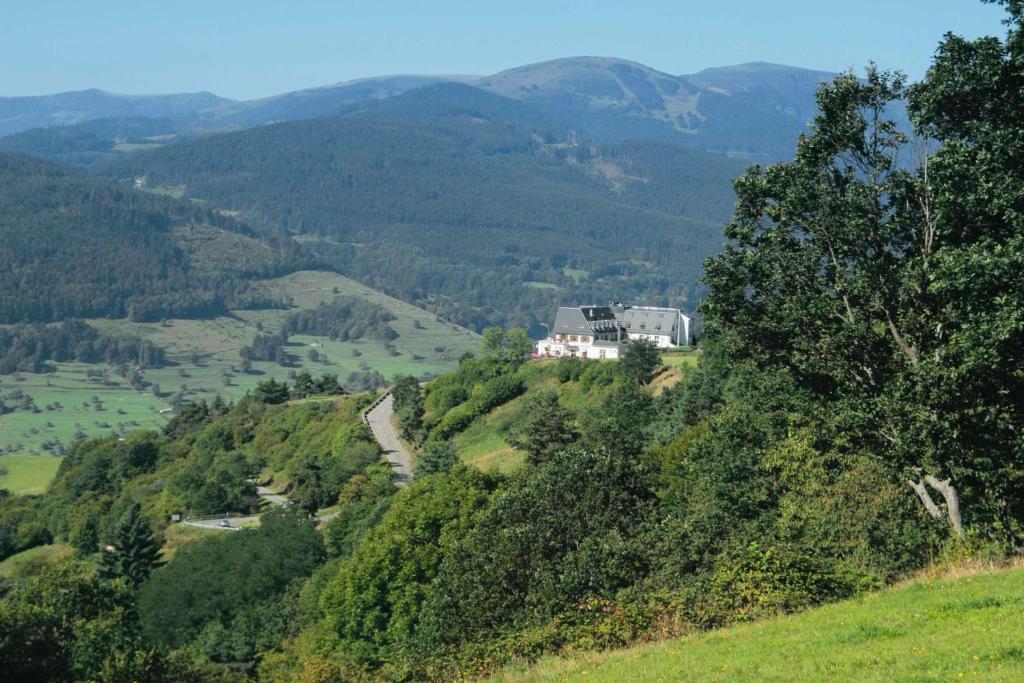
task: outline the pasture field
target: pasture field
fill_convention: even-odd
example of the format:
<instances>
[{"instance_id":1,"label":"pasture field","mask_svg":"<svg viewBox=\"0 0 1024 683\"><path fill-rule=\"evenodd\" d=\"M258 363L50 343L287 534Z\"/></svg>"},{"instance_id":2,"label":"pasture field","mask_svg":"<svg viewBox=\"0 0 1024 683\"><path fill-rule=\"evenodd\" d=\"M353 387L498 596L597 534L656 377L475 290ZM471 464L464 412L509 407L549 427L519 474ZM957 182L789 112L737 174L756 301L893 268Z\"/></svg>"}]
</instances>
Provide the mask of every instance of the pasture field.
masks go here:
<instances>
[{"instance_id":1,"label":"pasture field","mask_svg":"<svg viewBox=\"0 0 1024 683\"><path fill-rule=\"evenodd\" d=\"M956 578L921 579L891 589L796 614L618 651L542 660L534 667L512 668L493 680L501 681L667 681L671 680L815 682L820 681L947 681L970 680L1005 682L1024 680L1024 569L1019 568Z\"/></svg>"},{"instance_id":2,"label":"pasture field","mask_svg":"<svg viewBox=\"0 0 1024 683\"><path fill-rule=\"evenodd\" d=\"M344 383L351 373L378 372L387 379L398 373L427 377L454 369L461 354L477 351L480 338L469 330L443 322L428 312L375 291L342 276L329 272L304 271L262 282L276 296L292 298L295 310L313 308L340 295L356 296L390 311L397 318L389 324L400 334L389 347L381 340L338 341L303 335L291 336L287 350L293 361L289 367L256 361L249 373L241 372L239 350L261 332L277 332L289 310L234 311L232 315L204 320L170 320L160 323L136 323L125 320L96 319L87 322L106 333L135 335L150 340L167 351L168 367L144 370L145 390L133 389L114 367L76 363L58 363L55 373L0 375L0 396L17 390L31 396L38 412L20 409L0 416L0 467L9 473L0 477L0 487L21 493L40 492L59 464L54 455L80 435L91 437L143 428L159 428L167 421L175 394L190 400L239 397L267 378L283 380L304 369L316 376L333 373ZM319 357L316 361L309 359L313 349Z\"/></svg>"},{"instance_id":3,"label":"pasture field","mask_svg":"<svg viewBox=\"0 0 1024 683\"><path fill-rule=\"evenodd\" d=\"M23 494L42 494L58 468L61 460L56 456L48 454L17 453L0 456L0 488Z\"/></svg>"}]
</instances>

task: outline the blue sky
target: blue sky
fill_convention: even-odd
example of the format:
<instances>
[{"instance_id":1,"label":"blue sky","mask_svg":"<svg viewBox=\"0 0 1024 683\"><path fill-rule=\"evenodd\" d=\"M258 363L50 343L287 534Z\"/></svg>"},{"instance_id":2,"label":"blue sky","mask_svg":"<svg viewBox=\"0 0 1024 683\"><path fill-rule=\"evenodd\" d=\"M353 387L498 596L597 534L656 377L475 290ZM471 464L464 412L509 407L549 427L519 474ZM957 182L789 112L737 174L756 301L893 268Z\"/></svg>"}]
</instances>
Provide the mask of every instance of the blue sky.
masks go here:
<instances>
[{"instance_id":1,"label":"blue sky","mask_svg":"<svg viewBox=\"0 0 1024 683\"><path fill-rule=\"evenodd\" d=\"M973 0L868 0L837 2L830 0L621 0L488 2L484 0L377 0L370 2L311 0L0 0L0 96L31 95L94 87L131 94L208 90L227 97L251 98L361 77L394 73L491 73L509 67L565 56L594 55L628 58L673 74L750 61L766 61L830 70L861 67L872 59L887 68L899 68L915 79L923 74L940 37L949 30L965 35L1003 34L1002 9Z\"/></svg>"}]
</instances>

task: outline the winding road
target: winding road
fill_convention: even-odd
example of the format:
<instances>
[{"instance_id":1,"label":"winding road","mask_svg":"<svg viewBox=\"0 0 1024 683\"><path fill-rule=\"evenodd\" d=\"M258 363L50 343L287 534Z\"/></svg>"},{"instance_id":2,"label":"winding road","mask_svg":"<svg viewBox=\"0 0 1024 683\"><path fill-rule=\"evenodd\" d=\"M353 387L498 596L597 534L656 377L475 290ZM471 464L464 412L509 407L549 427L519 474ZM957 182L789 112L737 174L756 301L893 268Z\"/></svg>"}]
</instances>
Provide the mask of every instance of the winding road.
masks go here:
<instances>
[{"instance_id":1,"label":"winding road","mask_svg":"<svg viewBox=\"0 0 1024 683\"><path fill-rule=\"evenodd\" d=\"M394 411L393 395L389 392L371 405L363 417L387 458L392 469L395 486L406 486L412 479L412 466L411 457L401 440L392 422ZM259 514L242 516L215 516L199 519L185 519L182 524L195 527L228 531L236 531L259 520ZM263 486L257 486L257 496L274 506L284 506L288 504L288 498ZM316 517L320 522L335 517L336 513Z\"/></svg>"},{"instance_id":2,"label":"winding road","mask_svg":"<svg viewBox=\"0 0 1024 683\"><path fill-rule=\"evenodd\" d=\"M392 422L392 417L394 413L394 400L392 395L389 391L365 413L364 418L387 458L394 474L394 483L398 486L406 486L412 479L413 474L411 457L401 440Z\"/></svg>"}]
</instances>

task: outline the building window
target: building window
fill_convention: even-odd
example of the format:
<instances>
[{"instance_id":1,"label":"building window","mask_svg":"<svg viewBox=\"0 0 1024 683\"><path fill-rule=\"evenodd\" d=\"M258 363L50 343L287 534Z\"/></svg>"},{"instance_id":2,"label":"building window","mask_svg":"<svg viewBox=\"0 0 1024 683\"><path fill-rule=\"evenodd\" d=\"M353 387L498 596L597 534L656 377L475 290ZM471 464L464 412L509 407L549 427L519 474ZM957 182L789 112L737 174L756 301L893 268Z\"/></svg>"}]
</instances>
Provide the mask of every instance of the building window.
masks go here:
<instances>
[{"instance_id":1,"label":"building window","mask_svg":"<svg viewBox=\"0 0 1024 683\"><path fill-rule=\"evenodd\" d=\"M600 349L599 352L599 357L600 359L604 359L606 356L606 352L604 349Z\"/></svg>"}]
</instances>

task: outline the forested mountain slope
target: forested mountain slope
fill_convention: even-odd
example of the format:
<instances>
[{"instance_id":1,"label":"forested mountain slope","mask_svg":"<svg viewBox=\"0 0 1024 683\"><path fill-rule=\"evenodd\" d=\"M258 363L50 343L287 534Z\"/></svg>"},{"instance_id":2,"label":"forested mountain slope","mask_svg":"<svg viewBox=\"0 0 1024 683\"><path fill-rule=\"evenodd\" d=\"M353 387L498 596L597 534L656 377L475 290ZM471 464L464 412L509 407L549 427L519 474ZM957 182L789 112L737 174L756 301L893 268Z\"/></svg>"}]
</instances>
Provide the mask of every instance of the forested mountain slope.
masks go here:
<instances>
[{"instance_id":1,"label":"forested mountain slope","mask_svg":"<svg viewBox=\"0 0 1024 683\"><path fill-rule=\"evenodd\" d=\"M265 277L293 270L302 262L295 247L283 239L262 237L236 222L196 205L147 194L129 187L66 171L54 165L0 152L0 323L64 320L69 317L130 317L137 320L155 320L165 317L215 314L265 298L258 292L250 289L247 279Z\"/></svg>"},{"instance_id":2,"label":"forested mountain slope","mask_svg":"<svg viewBox=\"0 0 1024 683\"><path fill-rule=\"evenodd\" d=\"M702 259L720 247L720 229L733 203L729 181L742 168L740 163L723 157L648 143L606 148L575 144L556 121L518 102L460 84L441 84L359 108L347 116L292 122L203 138L131 156L110 167L108 172L125 177L145 176L147 184L184 186L185 195L240 213L249 221L319 238L318 255L341 272L478 329L490 322L513 320L527 325L544 318L554 302L632 298L653 302L692 302Z\"/></svg>"}]
</instances>

